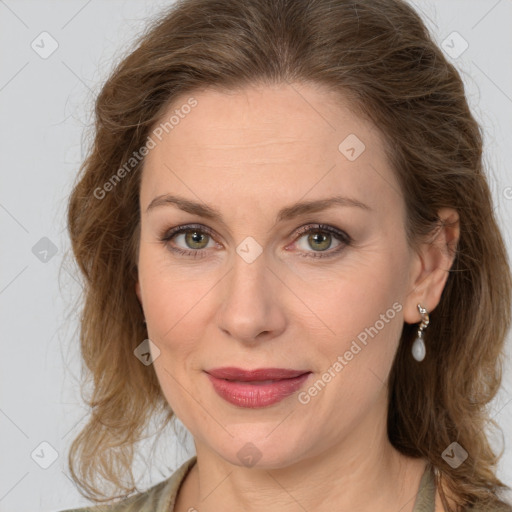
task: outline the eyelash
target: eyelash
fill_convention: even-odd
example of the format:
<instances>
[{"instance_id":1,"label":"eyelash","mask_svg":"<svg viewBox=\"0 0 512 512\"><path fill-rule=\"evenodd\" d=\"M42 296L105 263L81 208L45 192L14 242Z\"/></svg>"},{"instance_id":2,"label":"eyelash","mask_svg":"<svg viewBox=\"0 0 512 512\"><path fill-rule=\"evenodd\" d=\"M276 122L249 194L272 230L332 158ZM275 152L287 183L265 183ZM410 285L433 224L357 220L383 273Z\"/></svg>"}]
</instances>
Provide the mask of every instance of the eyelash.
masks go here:
<instances>
[{"instance_id":1,"label":"eyelash","mask_svg":"<svg viewBox=\"0 0 512 512\"><path fill-rule=\"evenodd\" d=\"M299 256L313 258L330 258L339 254L346 246L349 246L353 243L351 237L342 231L327 225L321 224L303 226L297 230L295 241L312 232L319 232L332 234L341 243L339 247L329 252L319 251L313 251L313 253L303 254L299 253ZM166 231L160 236L160 241L170 250L183 256L188 256L194 258L202 258L206 256L207 249L191 250L185 250L178 247L171 247L169 243L173 238L182 233L193 231L198 232L202 234L206 234L212 238L214 234L212 230L206 226L195 224L190 224L176 227Z\"/></svg>"}]
</instances>

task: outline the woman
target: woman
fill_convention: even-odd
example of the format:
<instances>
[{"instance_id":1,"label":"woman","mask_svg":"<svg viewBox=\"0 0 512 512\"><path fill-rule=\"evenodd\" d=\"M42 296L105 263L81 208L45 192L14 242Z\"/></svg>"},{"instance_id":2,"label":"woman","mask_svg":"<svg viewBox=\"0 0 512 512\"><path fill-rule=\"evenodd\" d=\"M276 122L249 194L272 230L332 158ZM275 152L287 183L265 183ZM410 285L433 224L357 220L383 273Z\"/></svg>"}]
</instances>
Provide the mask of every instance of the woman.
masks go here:
<instances>
[{"instance_id":1,"label":"woman","mask_svg":"<svg viewBox=\"0 0 512 512\"><path fill-rule=\"evenodd\" d=\"M91 419L70 448L70 472L84 495L100 503L137 490L121 480L131 469L134 445L152 417L163 412L166 424L177 416L192 434L197 453L166 480L105 509L118 511L307 510L413 511L512 510L501 498L506 485L494 475L497 459L483 430L491 421L484 408L499 390L503 347L510 320L510 271L482 165L481 132L469 109L460 76L432 40L418 15L402 0L329 1L243 0L187 0L176 5L143 36L135 50L118 66L97 98L95 143L69 201L69 227L74 253L87 284L81 330L82 355L94 382ZM97 481L114 485L115 492L107 491Z\"/></svg>"}]
</instances>

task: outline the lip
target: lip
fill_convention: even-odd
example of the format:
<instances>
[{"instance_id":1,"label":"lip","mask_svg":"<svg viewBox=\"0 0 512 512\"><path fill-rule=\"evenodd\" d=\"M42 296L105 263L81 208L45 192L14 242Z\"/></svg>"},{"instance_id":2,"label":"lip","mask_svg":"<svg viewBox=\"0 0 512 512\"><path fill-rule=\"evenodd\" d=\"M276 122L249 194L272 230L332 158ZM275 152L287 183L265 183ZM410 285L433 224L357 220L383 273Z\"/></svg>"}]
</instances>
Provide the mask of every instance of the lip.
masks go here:
<instances>
[{"instance_id":1,"label":"lip","mask_svg":"<svg viewBox=\"0 0 512 512\"><path fill-rule=\"evenodd\" d=\"M261 408L277 403L300 389L311 373L310 371L278 368L263 368L251 370L245 370L233 367L224 367L205 371L217 394L230 403L239 407L252 408Z\"/></svg>"}]
</instances>

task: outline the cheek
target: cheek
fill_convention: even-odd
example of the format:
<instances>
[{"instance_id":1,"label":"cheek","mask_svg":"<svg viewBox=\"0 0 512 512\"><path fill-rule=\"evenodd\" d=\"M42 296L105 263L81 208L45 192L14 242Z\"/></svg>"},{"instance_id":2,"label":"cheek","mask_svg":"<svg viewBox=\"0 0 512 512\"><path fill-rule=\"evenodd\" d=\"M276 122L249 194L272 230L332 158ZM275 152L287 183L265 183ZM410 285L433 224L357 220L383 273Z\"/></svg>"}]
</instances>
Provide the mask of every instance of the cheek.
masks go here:
<instances>
[{"instance_id":1,"label":"cheek","mask_svg":"<svg viewBox=\"0 0 512 512\"><path fill-rule=\"evenodd\" d=\"M322 365L316 379L329 382L326 384L313 384L311 388L306 389L302 400L310 400L310 404L319 417L329 417L333 424L356 423L361 414L371 408L373 403L381 397L393 363L403 324L399 291L392 283L390 275L384 275L373 268L371 273L369 269L364 280L361 276L354 276L352 280L346 280L343 287L322 298L330 313L330 326L336 335L318 336L315 341L315 352L322 354ZM333 404L343 404L343 406L333 408Z\"/></svg>"},{"instance_id":2,"label":"cheek","mask_svg":"<svg viewBox=\"0 0 512 512\"><path fill-rule=\"evenodd\" d=\"M346 265L338 275L332 276L315 292L313 305L327 325L332 326L336 334L348 335L353 336L360 330L371 325L400 299L400 282L395 280L394 271L396 266L386 254L367 261L360 260L357 265Z\"/></svg>"},{"instance_id":3,"label":"cheek","mask_svg":"<svg viewBox=\"0 0 512 512\"><path fill-rule=\"evenodd\" d=\"M320 262L317 268L311 265L285 269L285 280L299 300L295 300L286 290L266 297L270 301L282 296L282 303L273 303L272 307L287 309L290 321L311 333L316 333L314 342L319 352L331 358L335 354L342 354L350 348L353 339L359 339L364 348L364 341L397 339L401 328L398 313L392 306L400 299L404 263L399 239L391 245L375 239L364 248L348 252L348 256L337 265L330 265L329 272ZM205 269L206 263L200 262L194 264L172 263L172 259L161 247L151 243L141 245L139 264L139 276L143 292L143 300L149 334L167 350L184 353L200 342L202 334L208 323L215 315L216 306L212 301L220 300L215 289L220 277L217 266L213 265L211 271ZM390 319L389 310L394 314L390 322L381 321L381 313ZM390 344L382 342L382 351Z\"/></svg>"},{"instance_id":4,"label":"cheek","mask_svg":"<svg viewBox=\"0 0 512 512\"><path fill-rule=\"evenodd\" d=\"M343 356L346 363L343 374L353 373L346 367L354 368L363 367L373 370L377 375L385 375L391 365L399 340L403 325L401 300L403 296L404 278L400 269L404 267L396 263L400 261L398 254L385 254L381 252L378 256L367 253L367 258L359 256L358 263L344 267L343 274L332 278L322 294L316 294L316 299L309 303L312 310L317 311L321 320L328 328L328 336L318 337L317 349L327 357L325 364L332 365L339 356ZM350 378L359 378L354 372ZM365 369L365 376L370 373Z\"/></svg>"},{"instance_id":5,"label":"cheek","mask_svg":"<svg viewBox=\"0 0 512 512\"><path fill-rule=\"evenodd\" d=\"M150 289L150 295L145 305L147 311L146 318L149 337L159 346L161 350L178 358L190 351L202 336L202 328L203 322L199 319L202 309L200 298L202 294L190 289L193 284L173 281L168 283L163 279L158 279Z\"/></svg>"},{"instance_id":6,"label":"cheek","mask_svg":"<svg viewBox=\"0 0 512 512\"><path fill-rule=\"evenodd\" d=\"M154 369L166 400L179 418L186 418L189 404L187 406L188 393L197 394L190 383L198 367L196 360L204 336L202 326L204 322L198 318L204 313L201 298L208 291L203 283L198 283L187 279L179 278L175 270L165 269L156 265L148 265L140 270L140 277L144 292L144 303L148 332L148 336L160 351L159 357L154 360Z\"/></svg>"},{"instance_id":7,"label":"cheek","mask_svg":"<svg viewBox=\"0 0 512 512\"><path fill-rule=\"evenodd\" d=\"M172 259L165 249L156 244L146 243L141 246L139 261L139 279L141 286L144 309L148 326L161 337L167 332L171 333L177 329L187 317L197 315L199 305L211 289L215 281L206 273L200 270L200 264L195 269L192 264L188 267L172 263Z\"/></svg>"}]
</instances>

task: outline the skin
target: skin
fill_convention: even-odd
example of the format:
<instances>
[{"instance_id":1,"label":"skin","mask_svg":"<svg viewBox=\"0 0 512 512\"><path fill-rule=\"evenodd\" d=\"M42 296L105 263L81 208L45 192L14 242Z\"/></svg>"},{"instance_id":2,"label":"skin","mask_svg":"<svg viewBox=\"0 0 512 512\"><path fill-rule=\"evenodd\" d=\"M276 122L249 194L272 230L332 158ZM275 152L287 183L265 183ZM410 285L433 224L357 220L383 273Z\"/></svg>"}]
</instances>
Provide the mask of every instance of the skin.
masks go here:
<instances>
[{"instance_id":1,"label":"skin","mask_svg":"<svg viewBox=\"0 0 512 512\"><path fill-rule=\"evenodd\" d=\"M140 190L141 232L136 291L144 311L149 337L161 351L153 364L166 400L194 437L198 460L181 486L175 511L191 510L301 511L305 510L412 511L426 460L404 457L392 447L386 435L387 381L404 322L419 323L418 302L430 312L437 306L454 257L447 249L455 247L459 236L458 224L440 229L432 244L424 244L417 253L408 247L405 236L405 204L393 171L386 159L382 136L370 122L354 114L339 96L318 86L302 84L273 86L251 86L235 91L202 90L193 95L199 104L159 141L146 157ZM272 406L256 409L239 408L223 400L214 390L203 370L232 365L248 369L274 367L310 370L312 374L302 391L319 379L364 329L374 325L396 302L402 307L307 405L300 403L295 394ZM337 207L276 223L277 210L301 200L323 199L336 193L359 200L371 208ZM187 213L170 204L146 210L154 197L169 193L210 205L221 212L224 223ZM172 227L197 223L212 229L215 235L194 239L181 234L163 243L160 236ZM348 245L318 229L310 235L297 235L298 227L320 223L339 229L354 240ZM352 162L337 147L349 134L356 134L367 148ZM250 265L235 250L250 235L264 250ZM257 447L261 457L254 467L245 467L236 453L249 442ZM204 259L173 253L169 247L204 251ZM443 220L458 221L457 213L450 208L438 212ZM341 245L343 250L330 258L305 257L300 255L333 253ZM169 113L185 103L189 95L174 102Z\"/></svg>"}]
</instances>

